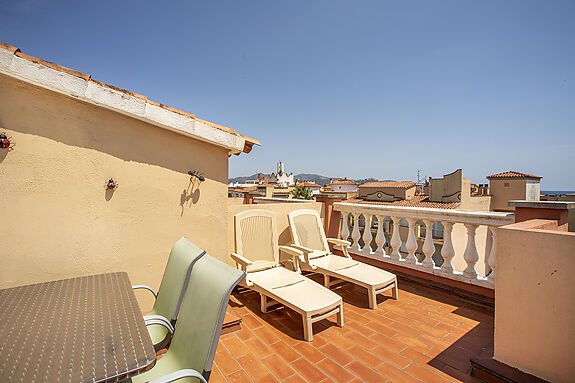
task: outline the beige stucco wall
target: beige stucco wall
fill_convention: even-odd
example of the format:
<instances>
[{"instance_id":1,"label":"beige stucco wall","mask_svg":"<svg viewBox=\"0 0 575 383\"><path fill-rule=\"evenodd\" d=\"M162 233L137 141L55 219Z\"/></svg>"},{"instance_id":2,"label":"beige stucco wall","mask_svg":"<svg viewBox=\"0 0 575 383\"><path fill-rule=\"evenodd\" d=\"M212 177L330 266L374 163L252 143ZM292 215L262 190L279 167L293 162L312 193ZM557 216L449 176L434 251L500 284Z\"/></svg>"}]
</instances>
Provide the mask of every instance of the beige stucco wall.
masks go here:
<instances>
[{"instance_id":1,"label":"beige stucco wall","mask_svg":"<svg viewBox=\"0 0 575 383\"><path fill-rule=\"evenodd\" d=\"M224 259L227 255L227 175L228 153L225 149L174 133L134 119L5 77L0 75L0 131L6 131L16 144L13 151L0 150L0 191L2 227L0 231L0 288L90 274L117 271L128 271L132 283L143 283L158 288L172 244L184 235L217 258ZM201 185L190 183L189 169L199 171L207 178ZM120 184L114 193L105 190L105 184L111 176ZM143 293L141 302L145 311L152 301Z\"/></svg>"},{"instance_id":2,"label":"beige stucco wall","mask_svg":"<svg viewBox=\"0 0 575 383\"><path fill-rule=\"evenodd\" d=\"M552 382L575 382L575 365L573 361L575 348L575 233L527 229L531 221L527 221L498 229L497 244L497 266L495 324L495 359Z\"/></svg>"},{"instance_id":3,"label":"beige stucco wall","mask_svg":"<svg viewBox=\"0 0 575 383\"><path fill-rule=\"evenodd\" d=\"M524 200L526 196L526 179L490 179L490 191L492 198L492 204L491 209L495 211L514 211L514 208L507 205L509 200ZM509 187L505 187L505 183L509 183Z\"/></svg>"},{"instance_id":4,"label":"beige stucco wall","mask_svg":"<svg viewBox=\"0 0 575 383\"><path fill-rule=\"evenodd\" d=\"M279 245L287 245L291 244L292 239L289 227L288 216L289 212L299 209L313 209L319 211L322 221L324 216L323 207L323 203L317 202L306 202L302 203L270 203L260 204L238 205L229 205L228 240L227 244L230 253L235 251L235 236L234 215L247 210L260 209L275 212L276 218L278 233L278 241ZM228 262L231 266L236 264L228 256ZM280 260L288 260L289 258L285 258L280 254Z\"/></svg>"}]
</instances>

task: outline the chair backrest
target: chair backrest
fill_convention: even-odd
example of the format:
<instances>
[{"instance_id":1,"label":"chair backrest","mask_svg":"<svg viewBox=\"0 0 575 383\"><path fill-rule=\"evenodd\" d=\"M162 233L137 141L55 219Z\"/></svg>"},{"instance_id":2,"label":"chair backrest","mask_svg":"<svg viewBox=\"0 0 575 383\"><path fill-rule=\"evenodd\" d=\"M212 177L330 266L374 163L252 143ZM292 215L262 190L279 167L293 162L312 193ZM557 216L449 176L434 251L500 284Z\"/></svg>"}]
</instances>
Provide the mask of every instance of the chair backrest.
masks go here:
<instances>
[{"instance_id":1,"label":"chair backrest","mask_svg":"<svg viewBox=\"0 0 575 383\"><path fill-rule=\"evenodd\" d=\"M293 240L295 245L303 246L324 254L330 251L319 213L315 210L309 209L299 209L288 213L288 219Z\"/></svg>"},{"instance_id":2,"label":"chair backrest","mask_svg":"<svg viewBox=\"0 0 575 383\"><path fill-rule=\"evenodd\" d=\"M209 255L205 255L193 266L188 288L184 297L178 321L169 350L164 357L172 359L178 364L177 368L190 368L200 372L208 380L232 289L245 277L245 273L213 258Z\"/></svg>"},{"instance_id":3,"label":"chair backrest","mask_svg":"<svg viewBox=\"0 0 575 383\"><path fill-rule=\"evenodd\" d=\"M184 237L183 237L175 243L170 253L168 261L165 269L152 312L163 316L170 319L171 323L175 325L188 282L190 277L190 273L194 265L206 252L199 248Z\"/></svg>"},{"instance_id":4,"label":"chair backrest","mask_svg":"<svg viewBox=\"0 0 575 383\"><path fill-rule=\"evenodd\" d=\"M275 213L266 210L254 209L236 214L234 218L235 226L235 238L236 252L255 263L252 267L248 267L248 271L255 271L262 268L271 267L279 264L278 236Z\"/></svg>"}]
</instances>

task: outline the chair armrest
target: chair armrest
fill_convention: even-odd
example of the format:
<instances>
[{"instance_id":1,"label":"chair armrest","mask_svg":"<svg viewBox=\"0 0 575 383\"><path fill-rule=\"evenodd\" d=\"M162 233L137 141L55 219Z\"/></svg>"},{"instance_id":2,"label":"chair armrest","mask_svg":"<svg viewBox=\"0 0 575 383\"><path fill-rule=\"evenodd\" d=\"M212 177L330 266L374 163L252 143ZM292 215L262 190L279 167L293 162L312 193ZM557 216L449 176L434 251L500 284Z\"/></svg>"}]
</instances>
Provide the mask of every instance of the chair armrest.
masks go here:
<instances>
[{"instance_id":1,"label":"chair armrest","mask_svg":"<svg viewBox=\"0 0 575 383\"><path fill-rule=\"evenodd\" d=\"M304 254L308 254L313 252L315 250L306 247L304 246L294 244L290 244L289 247L294 248L304 253Z\"/></svg>"},{"instance_id":2,"label":"chair armrest","mask_svg":"<svg viewBox=\"0 0 575 383\"><path fill-rule=\"evenodd\" d=\"M346 258L351 258L351 256L349 255L347 247L351 245L352 244L348 241L342 239L332 238L326 238L329 243L341 246L341 248Z\"/></svg>"},{"instance_id":3,"label":"chair armrest","mask_svg":"<svg viewBox=\"0 0 575 383\"><path fill-rule=\"evenodd\" d=\"M185 378L190 377L195 378L199 380L203 383L207 383L207 381L198 371L191 369L182 369L163 376L149 381L148 383L168 383L176 381Z\"/></svg>"},{"instance_id":4,"label":"chair armrest","mask_svg":"<svg viewBox=\"0 0 575 383\"><path fill-rule=\"evenodd\" d=\"M167 318L164 317L160 315L147 315L149 316L144 316L144 319L146 326L153 325L160 325L164 326L169 332L172 336L174 332L174 328Z\"/></svg>"},{"instance_id":5,"label":"chair armrest","mask_svg":"<svg viewBox=\"0 0 575 383\"><path fill-rule=\"evenodd\" d=\"M154 298L157 298L157 294L156 293L152 288L146 285L133 285L132 288L134 290L140 289L144 289L150 291L154 296Z\"/></svg>"},{"instance_id":6,"label":"chair armrest","mask_svg":"<svg viewBox=\"0 0 575 383\"><path fill-rule=\"evenodd\" d=\"M235 262L241 266L241 270L245 272L247 272L247 266L248 266L254 263L253 262L246 258L236 253L232 252L231 257Z\"/></svg>"},{"instance_id":7,"label":"chair armrest","mask_svg":"<svg viewBox=\"0 0 575 383\"><path fill-rule=\"evenodd\" d=\"M278 250L284 251L292 256L292 260L293 266L295 271L301 272L299 264L301 260L300 256L304 255L303 256L306 263L311 266L309 258L309 254L312 250L302 246L292 245L287 246L278 246Z\"/></svg>"}]
</instances>

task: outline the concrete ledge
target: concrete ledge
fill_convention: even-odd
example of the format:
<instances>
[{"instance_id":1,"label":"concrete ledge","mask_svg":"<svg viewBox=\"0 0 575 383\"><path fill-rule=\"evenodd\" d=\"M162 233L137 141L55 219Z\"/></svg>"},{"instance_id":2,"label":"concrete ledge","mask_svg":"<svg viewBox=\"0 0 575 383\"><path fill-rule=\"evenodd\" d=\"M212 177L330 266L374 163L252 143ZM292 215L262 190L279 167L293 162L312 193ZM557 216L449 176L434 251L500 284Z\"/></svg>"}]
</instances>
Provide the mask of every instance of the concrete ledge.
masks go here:
<instances>
[{"instance_id":1,"label":"concrete ledge","mask_svg":"<svg viewBox=\"0 0 575 383\"><path fill-rule=\"evenodd\" d=\"M546 209L553 209L562 210L571 209L575 209L575 202L553 201L537 201L515 200L511 200L507 202L509 207L529 208Z\"/></svg>"},{"instance_id":2,"label":"concrete ledge","mask_svg":"<svg viewBox=\"0 0 575 383\"><path fill-rule=\"evenodd\" d=\"M471 359L472 370L471 375L484 381L490 383L500 382L511 383L517 382L534 383L548 383L548 381L542 379L527 373L491 358L487 358L485 359Z\"/></svg>"}]
</instances>

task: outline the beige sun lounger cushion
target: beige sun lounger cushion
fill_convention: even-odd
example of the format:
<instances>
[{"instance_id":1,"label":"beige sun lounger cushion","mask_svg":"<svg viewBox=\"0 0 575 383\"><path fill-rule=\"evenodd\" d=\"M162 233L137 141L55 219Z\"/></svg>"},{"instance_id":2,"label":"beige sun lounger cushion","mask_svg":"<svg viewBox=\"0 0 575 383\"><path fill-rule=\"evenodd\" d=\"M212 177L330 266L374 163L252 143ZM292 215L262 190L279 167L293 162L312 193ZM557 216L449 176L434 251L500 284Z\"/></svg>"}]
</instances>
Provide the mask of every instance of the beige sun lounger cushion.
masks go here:
<instances>
[{"instance_id":1,"label":"beige sun lounger cushion","mask_svg":"<svg viewBox=\"0 0 575 383\"><path fill-rule=\"evenodd\" d=\"M261 310L265 313L270 306L279 303L299 313L302 317L305 340L309 341L313 340L312 323L337 313L337 322L339 326L343 326L343 303L340 296L310 279L303 276L299 273L281 267L279 263L279 250L284 251L294 257L303 256L303 252L289 247L278 246L275 214L265 210L259 210L253 209L238 214L234 217L235 229L236 252L231 255L241 269L248 273L243 285L261 294Z\"/></svg>"},{"instance_id":2,"label":"beige sun lounger cushion","mask_svg":"<svg viewBox=\"0 0 575 383\"><path fill-rule=\"evenodd\" d=\"M347 248L349 242L339 239L327 239L323 227L319 214L316 210L308 209L299 209L289 213L288 216L294 247L304 252L303 256L297 257L298 264L293 266L304 270L324 274L324 285L329 288L332 283L329 278L346 281L364 287L368 290L369 307L375 309L377 305L376 294L392 289L393 296L396 300L398 296L397 281L395 275L379 268L354 260L348 255ZM340 245L344 253L344 256L335 255L330 252L328 242Z\"/></svg>"}]
</instances>

